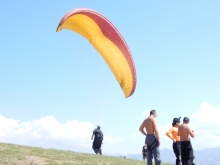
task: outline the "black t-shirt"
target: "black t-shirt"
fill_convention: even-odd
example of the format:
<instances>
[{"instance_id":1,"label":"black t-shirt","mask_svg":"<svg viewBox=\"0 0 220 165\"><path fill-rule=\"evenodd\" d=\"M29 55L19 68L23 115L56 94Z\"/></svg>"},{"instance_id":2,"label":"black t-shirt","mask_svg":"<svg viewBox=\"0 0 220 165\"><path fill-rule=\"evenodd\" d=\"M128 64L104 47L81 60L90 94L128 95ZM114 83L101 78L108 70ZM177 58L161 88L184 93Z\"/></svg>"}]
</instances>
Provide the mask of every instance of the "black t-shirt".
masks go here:
<instances>
[{"instance_id":1,"label":"black t-shirt","mask_svg":"<svg viewBox=\"0 0 220 165\"><path fill-rule=\"evenodd\" d=\"M95 135L94 141L98 141L103 140L103 134L101 130L99 129L95 129L93 132L94 137Z\"/></svg>"}]
</instances>

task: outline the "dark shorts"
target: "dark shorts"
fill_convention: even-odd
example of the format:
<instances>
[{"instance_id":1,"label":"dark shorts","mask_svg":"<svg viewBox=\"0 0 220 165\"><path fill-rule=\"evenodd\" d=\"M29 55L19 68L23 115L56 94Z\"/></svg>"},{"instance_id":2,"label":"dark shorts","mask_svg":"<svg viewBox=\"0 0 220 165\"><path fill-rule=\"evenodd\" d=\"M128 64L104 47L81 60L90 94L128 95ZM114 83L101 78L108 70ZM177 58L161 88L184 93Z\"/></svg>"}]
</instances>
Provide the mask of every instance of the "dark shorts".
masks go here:
<instances>
[{"instance_id":1,"label":"dark shorts","mask_svg":"<svg viewBox=\"0 0 220 165\"><path fill-rule=\"evenodd\" d=\"M182 141L181 144L181 151L182 165L193 165L194 154L193 153L193 148L191 144L191 141Z\"/></svg>"}]
</instances>

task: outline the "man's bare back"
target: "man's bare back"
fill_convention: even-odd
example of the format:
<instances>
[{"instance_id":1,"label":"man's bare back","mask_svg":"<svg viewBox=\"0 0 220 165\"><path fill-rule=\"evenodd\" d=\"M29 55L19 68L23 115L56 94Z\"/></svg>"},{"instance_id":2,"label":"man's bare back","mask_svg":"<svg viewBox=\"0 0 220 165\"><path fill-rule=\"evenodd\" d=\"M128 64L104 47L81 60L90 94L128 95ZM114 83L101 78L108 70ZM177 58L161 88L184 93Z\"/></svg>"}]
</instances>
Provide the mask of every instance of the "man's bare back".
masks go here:
<instances>
[{"instance_id":1,"label":"man's bare back","mask_svg":"<svg viewBox=\"0 0 220 165\"><path fill-rule=\"evenodd\" d=\"M194 138L195 135L193 130L190 129L188 125L189 121L189 119L188 117L184 117L183 121L183 125L182 123L178 128L178 135L180 136L181 144L181 156L182 164L188 164L192 165L194 164L193 161L195 157L194 154L192 145L190 139L190 137Z\"/></svg>"},{"instance_id":2,"label":"man's bare back","mask_svg":"<svg viewBox=\"0 0 220 165\"><path fill-rule=\"evenodd\" d=\"M178 135L180 136L180 140L183 141L190 141L190 135L193 139L195 135L193 130L190 129L187 123L184 123L182 124L178 127Z\"/></svg>"},{"instance_id":3,"label":"man's bare back","mask_svg":"<svg viewBox=\"0 0 220 165\"><path fill-rule=\"evenodd\" d=\"M141 126L141 127L145 128L145 129L148 135L149 134L155 134L155 123L156 123L155 119L151 116L148 117L148 118L144 120Z\"/></svg>"},{"instance_id":4,"label":"man's bare back","mask_svg":"<svg viewBox=\"0 0 220 165\"><path fill-rule=\"evenodd\" d=\"M157 127L155 118L156 118L157 115L155 114L156 115L151 115L146 119L144 120L139 129L140 132L146 136L148 134L156 134L154 135L158 138L157 139L160 146L160 142L159 135ZM145 128L146 132L144 130Z\"/></svg>"}]
</instances>

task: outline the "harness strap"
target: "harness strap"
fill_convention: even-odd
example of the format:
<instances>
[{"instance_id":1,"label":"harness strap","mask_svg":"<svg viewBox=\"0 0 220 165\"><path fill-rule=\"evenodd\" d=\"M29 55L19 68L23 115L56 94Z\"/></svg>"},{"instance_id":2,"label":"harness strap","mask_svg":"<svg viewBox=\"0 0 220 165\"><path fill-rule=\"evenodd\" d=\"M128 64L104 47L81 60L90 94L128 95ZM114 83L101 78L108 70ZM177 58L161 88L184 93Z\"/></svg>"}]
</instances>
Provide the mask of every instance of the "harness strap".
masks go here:
<instances>
[{"instance_id":1,"label":"harness strap","mask_svg":"<svg viewBox=\"0 0 220 165\"><path fill-rule=\"evenodd\" d=\"M152 151L153 150L157 147L158 143L156 139L156 137L154 141L151 145L148 146L147 144L148 149L146 149ZM151 150L151 146L156 142L157 143Z\"/></svg>"}]
</instances>

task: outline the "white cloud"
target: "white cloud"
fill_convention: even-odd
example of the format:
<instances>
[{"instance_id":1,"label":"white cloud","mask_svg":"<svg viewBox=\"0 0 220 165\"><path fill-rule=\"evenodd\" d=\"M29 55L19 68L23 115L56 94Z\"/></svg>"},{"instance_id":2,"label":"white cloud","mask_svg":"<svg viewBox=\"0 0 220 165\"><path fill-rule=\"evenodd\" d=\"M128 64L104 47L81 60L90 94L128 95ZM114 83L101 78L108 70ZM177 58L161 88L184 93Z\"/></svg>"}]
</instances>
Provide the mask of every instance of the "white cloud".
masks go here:
<instances>
[{"instance_id":1,"label":"white cloud","mask_svg":"<svg viewBox=\"0 0 220 165\"><path fill-rule=\"evenodd\" d=\"M193 141L195 148L200 149L215 147L220 146L220 138L219 140L220 134L220 123L219 119L220 113L220 105L217 107L212 106L207 103L202 103L198 111L194 113L190 116L190 126L195 132L195 137L193 140Z\"/></svg>"},{"instance_id":2,"label":"white cloud","mask_svg":"<svg viewBox=\"0 0 220 165\"><path fill-rule=\"evenodd\" d=\"M22 122L18 120L7 118L0 114L0 141L6 143L11 143L27 145L31 145L43 147L48 148L59 148L61 145L65 150L65 146L77 145L78 146L91 147L91 137L93 130L95 127L94 125L88 122L81 122L77 120L70 120L65 123L61 123L52 116L48 116L35 120L27 122ZM117 143L123 140L122 138L118 137L114 138L111 134L110 136L104 136L105 143Z\"/></svg>"},{"instance_id":3,"label":"white cloud","mask_svg":"<svg viewBox=\"0 0 220 165\"><path fill-rule=\"evenodd\" d=\"M198 122L202 122L200 123L216 126L220 126L219 118L220 114L220 104L218 107L214 107L208 104L208 103L205 103L201 104L199 111L198 111L191 115L191 117L192 119L197 121Z\"/></svg>"},{"instance_id":4,"label":"white cloud","mask_svg":"<svg viewBox=\"0 0 220 165\"><path fill-rule=\"evenodd\" d=\"M143 115L148 116L149 116L150 112L150 110L146 110L143 114Z\"/></svg>"},{"instance_id":5,"label":"white cloud","mask_svg":"<svg viewBox=\"0 0 220 165\"><path fill-rule=\"evenodd\" d=\"M138 136L135 134L130 135L134 138Z\"/></svg>"},{"instance_id":6,"label":"white cloud","mask_svg":"<svg viewBox=\"0 0 220 165\"><path fill-rule=\"evenodd\" d=\"M85 149L83 152L92 152L91 145L92 145L91 136L92 132L95 127L93 124L86 122L81 122L77 120L72 120L62 123L57 120L52 116L48 116L35 120L26 122L22 122L18 120L7 118L1 115L0 116L0 141L6 143L24 144L25 145L38 146L46 148L56 148L61 149L80 150L84 145ZM189 126L194 130L196 135L192 142L193 146L195 150L201 149L220 146L220 124L219 120L220 112L220 106L212 106L207 103L202 103L198 110L189 116L190 120ZM137 138L142 142L145 137L139 136L131 133L129 138L114 137L113 135L106 135L105 133L103 144L103 151L115 153L115 146L123 145L130 143L129 146L133 146L135 149ZM172 141L164 133L171 127L171 123L169 123L165 125L158 125L159 132L161 140L161 149L166 148L172 148ZM132 153L134 149L132 151L125 149L127 153ZM118 151L124 152L124 149L118 149ZM147 116L149 115L149 111L145 111ZM133 141L127 142L128 139Z\"/></svg>"},{"instance_id":7,"label":"white cloud","mask_svg":"<svg viewBox=\"0 0 220 165\"><path fill-rule=\"evenodd\" d=\"M0 115L0 120L2 123L0 126L0 138L2 142L20 143L24 143L25 142L30 143L40 139L43 140L67 140L79 142L85 141L86 139L90 139L92 130L91 129L95 127L90 123L84 122L79 122L78 120L74 120L68 121L67 122L63 124L58 121L52 116L47 116L42 118L38 120L34 120L29 122L23 122L16 120L3 117L5 116Z\"/></svg>"}]
</instances>

